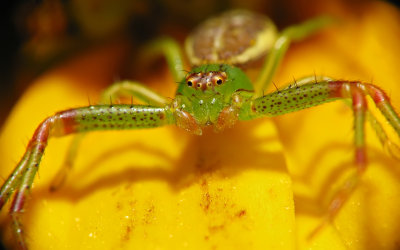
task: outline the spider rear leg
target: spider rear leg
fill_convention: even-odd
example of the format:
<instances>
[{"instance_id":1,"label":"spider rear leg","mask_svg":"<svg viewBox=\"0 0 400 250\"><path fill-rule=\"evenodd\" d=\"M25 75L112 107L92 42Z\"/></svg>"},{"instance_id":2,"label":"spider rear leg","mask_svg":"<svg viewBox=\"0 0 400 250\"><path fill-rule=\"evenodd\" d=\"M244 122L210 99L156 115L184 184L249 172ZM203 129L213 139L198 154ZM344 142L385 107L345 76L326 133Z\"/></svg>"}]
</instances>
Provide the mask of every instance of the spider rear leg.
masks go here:
<instances>
[{"instance_id":1,"label":"spider rear leg","mask_svg":"<svg viewBox=\"0 0 400 250\"><path fill-rule=\"evenodd\" d=\"M62 187L66 180L73 167L78 153L79 147L82 141L86 134L87 133L81 133L74 136L71 143L68 148L66 156L63 164L52 180L49 188L52 192L57 190Z\"/></svg>"},{"instance_id":2,"label":"spider rear leg","mask_svg":"<svg viewBox=\"0 0 400 250\"><path fill-rule=\"evenodd\" d=\"M255 93L256 97L260 97L262 94L272 82L272 79L292 41L300 41L311 35L321 29L333 23L333 19L325 16L321 16L307 21L300 24L288 27L281 32L278 37L275 43L264 62L258 77L254 85L255 87Z\"/></svg>"},{"instance_id":3,"label":"spider rear leg","mask_svg":"<svg viewBox=\"0 0 400 250\"><path fill-rule=\"evenodd\" d=\"M145 65L152 61L156 57L160 55L164 56L168 65L168 67L173 77L175 82L179 82L184 78L186 73L184 70L184 66L185 62L180 45L173 39L165 37L166 38L161 38L154 40L147 44L139 54L138 62L140 62L140 65Z\"/></svg>"},{"instance_id":4,"label":"spider rear leg","mask_svg":"<svg viewBox=\"0 0 400 250\"><path fill-rule=\"evenodd\" d=\"M138 82L125 80L125 81L118 82L113 84L109 87L102 93L100 103L102 104L125 97L136 98L145 103L157 107L161 107L165 106L169 102L166 98L153 91L142 84ZM60 188L65 182L68 175L72 169L77 156L79 147L86 133L81 133L76 135L75 135L67 151L66 157L62 166L55 176L51 183L50 188L51 191L54 191Z\"/></svg>"}]
</instances>

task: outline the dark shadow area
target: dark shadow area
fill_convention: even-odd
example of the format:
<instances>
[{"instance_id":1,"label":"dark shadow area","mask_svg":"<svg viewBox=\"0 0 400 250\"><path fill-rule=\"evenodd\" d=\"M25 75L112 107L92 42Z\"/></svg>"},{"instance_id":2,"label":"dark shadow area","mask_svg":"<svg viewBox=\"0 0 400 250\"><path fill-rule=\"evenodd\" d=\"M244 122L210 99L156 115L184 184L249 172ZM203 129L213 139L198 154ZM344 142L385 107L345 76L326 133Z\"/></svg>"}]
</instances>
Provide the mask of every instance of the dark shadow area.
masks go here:
<instances>
[{"instance_id":1,"label":"dark shadow area","mask_svg":"<svg viewBox=\"0 0 400 250\"><path fill-rule=\"evenodd\" d=\"M165 180L173 190L179 191L183 187L189 186L198 181L198 177L204 174L214 172L221 176L221 178L230 177L238 174L246 170L246 166L254 166L251 168L262 169L268 171L279 171L286 172L286 164L283 155L279 153L270 153L259 150L260 143L268 143L276 139L272 138L258 138L252 135L253 128L259 125L259 121L245 122L239 123L235 129L229 129L222 133L215 133L212 131L208 131L202 136L191 136L188 143L185 147L184 151L178 159L172 159L162 151L144 146L139 143L134 143L121 146L117 148L112 148L100 157L92 160L92 162L78 172L72 174L74 179L80 179L90 175L91 170L96 167L100 163L111 159L115 156L129 152L139 152L163 159L168 161L173 168L166 170L158 166L148 167L134 165L134 159L132 159L132 165L124 166L122 171L107 175L100 178L82 188L75 188L68 184L73 181L68 179L63 187L54 192L50 192L47 186L35 191L35 196L39 196L48 199L67 199L75 202L97 190L118 185L122 183L130 183L156 179ZM31 200L30 206L37 202L36 198ZM209 156L212 155L211 160L203 155ZM270 161L277 165L268 164ZM243 154L238 154L238 152L243 152Z\"/></svg>"}]
</instances>

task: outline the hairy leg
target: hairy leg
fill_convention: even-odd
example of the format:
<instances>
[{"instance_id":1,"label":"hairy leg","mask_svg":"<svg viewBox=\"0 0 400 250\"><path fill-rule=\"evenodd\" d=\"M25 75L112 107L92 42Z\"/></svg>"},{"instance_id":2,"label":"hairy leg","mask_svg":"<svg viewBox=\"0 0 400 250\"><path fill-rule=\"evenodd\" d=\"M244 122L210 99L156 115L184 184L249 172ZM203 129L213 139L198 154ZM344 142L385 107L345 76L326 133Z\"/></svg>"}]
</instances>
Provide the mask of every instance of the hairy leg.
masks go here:
<instances>
[{"instance_id":1,"label":"hairy leg","mask_svg":"<svg viewBox=\"0 0 400 250\"><path fill-rule=\"evenodd\" d=\"M400 160L400 147L390 139L387 133L383 128L381 124L373 114L368 110L366 110L366 119L367 119L379 140L383 148L393 157ZM314 76L305 77L303 78L297 79L292 83L287 86L282 88L282 90L289 88L300 86L305 84L309 84L313 82L316 83L326 81L330 81L332 82L336 80L332 78L324 76L318 76L314 75ZM350 99L344 99L342 100L350 107L353 105Z\"/></svg>"},{"instance_id":2,"label":"hairy leg","mask_svg":"<svg viewBox=\"0 0 400 250\"><path fill-rule=\"evenodd\" d=\"M283 30L278 37L272 49L268 55L264 63L257 79L255 83L255 93L256 97L262 96L263 92L271 83L272 79L282 60L289 46L292 41L298 41L302 40L316 32L321 29L333 23L333 19L328 17L317 17L317 18L309 20L303 23L297 25L291 26Z\"/></svg>"},{"instance_id":3,"label":"hairy leg","mask_svg":"<svg viewBox=\"0 0 400 250\"><path fill-rule=\"evenodd\" d=\"M181 81L185 76L183 56L179 45L173 39L167 38L162 38L153 41L144 47L140 56L146 61L150 61L156 56L161 55L165 56L169 68L173 76L175 82ZM138 82L125 80L125 81L118 82L112 85L104 91L101 97L100 104L104 104L116 99L123 97L135 97L147 104L159 107L163 107L168 101L167 99ZM53 180L49 190L54 191L61 187L65 181L68 174L72 168L77 155L80 143L85 136L85 133L81 133L75 136L67 152L67 155L64 164Z\"/></svg>"},{"instance_id":4,"label":"hairy leg","mask_svg":"<svg viewBox=\"0 0 400 250\"><path fill-rule=\"evenodd\" d=\"M170 38L161 38L153 41L146 45L143 49L139 56L141 63L146 64L146 62L152 61L155 57L160 55L165 56L169 69L173 76L175 82L180 82L184 78L186 73L184 70L185 63L183 57L182 51L181 50L181 46L174 40Z\"/></svg>"},{"instance_id":5,"label":"hairy leg","mask_svg":"<svg viewBox=\"0 0 400 250\"><path fill-rule=\"evenodd\" d=\"M75 133L79 133L97 130L128 129L136 129L157 127L173 123L174 119L173 115L168 108L138 105L97 105L87 107L62 111L48 118L41 123L35 131L33 136L28 145L25 154L15 169L1 187L0 192L0 208L5 204L12 194L15 194L10 210L10 214L15 235L21 249L27 249L22 225L20 219L25 203L26 199L29 194L42 157L50 137L57 137Z\"/></svg>"},{"instance_id":6,"label":"hairy leg","mask_svg":"<svg viewBox=\"0 0 400 250\"><path fill-rule=\"evenodd\" d=\"M386 144L388 140L386 134L381 126L375 118L368 117L367 108L366 95L370 96L382 114L400 137L400 117L394 110L386 94L379 88L375 85L353 81L326 80L330 78L321 78L319 82L311 78L306 78L291 85L285 89L263 96L243 104L239 116L239 120L246 120L264 116L274 116L292 112L336 100L350 99L352 102L352 107L354 114L354 143L355 147L354 158L354 164L356 167L356 172L345 181L331 200L328 207L328 211L322 224L311 233L311 238L335 217L355 189L367 167L367 162L365 142L365 121L368 120L374 122L373 127L375 127L378 137Z\"/></svg>"},{"instance_id":7,"label":"hairy leg","mask_svg":"<svg viewBox=\"0 0 400 250\"><path fill-rule=\"evenodd\" d=\"M131 81L125 81L117 82L106 89L103 93L101 97L100 104L106 104L106 103L122 97L134 97L150 105L157 107L161 107L165 106L168 102L168 100L162 96L141 84L137 82ZM86 134L87 133L80 133L75 135L68 149L65 160L63 165L55 176L50 186L50 190L54 191L60 188L65 182L68 175L72 169L76 158L78 153L79 146Z\"/></svg>"}]
</instances>

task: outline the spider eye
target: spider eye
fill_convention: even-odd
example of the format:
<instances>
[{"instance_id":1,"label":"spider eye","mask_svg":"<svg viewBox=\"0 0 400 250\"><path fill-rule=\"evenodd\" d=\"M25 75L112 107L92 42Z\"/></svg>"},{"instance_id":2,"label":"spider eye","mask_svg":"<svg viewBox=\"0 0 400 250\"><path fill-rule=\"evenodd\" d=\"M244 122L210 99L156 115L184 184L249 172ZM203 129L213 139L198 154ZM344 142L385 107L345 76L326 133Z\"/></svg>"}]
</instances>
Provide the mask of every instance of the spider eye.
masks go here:
<instances>
[{"instance_id":1,"label":"spider eye","mask_svg":"<svg viewBox=\"0 0 400 250\"><path fill-rule=\"evenodd\" d=\"M193 86L193 82L189 80L188 82L187 80L187 84L189 87Z\"/></svg>"},{"instance_id":2,"label":"spider eye","mask_svg":"<svg viewBox=\"0 0 400 250\"><path fill-rule=\"evenodd\" d=\"M223 78L219 76L215 76L213 80L214 85L220 85L224 83L224 79Z\"/></svg>"},{"instance_id":3,"label":"spider eye","mask_svg":"<svg viewBox=\"0 0 400 250\"><path fill-rule=\"evenodd\" d=\"M218 86L224 84L227 78L227 77L226 73L222 71L217 71L219 72L213 72L212 78L212 82L214 86Z\"/></svg>"}]
</instances>

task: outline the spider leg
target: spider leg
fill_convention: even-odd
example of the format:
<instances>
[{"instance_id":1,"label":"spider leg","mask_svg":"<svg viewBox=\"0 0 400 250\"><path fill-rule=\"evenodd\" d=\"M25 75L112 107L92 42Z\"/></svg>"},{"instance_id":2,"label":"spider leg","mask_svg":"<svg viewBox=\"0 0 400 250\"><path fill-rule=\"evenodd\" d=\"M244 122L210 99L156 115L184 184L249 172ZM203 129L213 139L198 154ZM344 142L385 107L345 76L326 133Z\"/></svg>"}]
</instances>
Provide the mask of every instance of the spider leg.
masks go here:
<instances>
[{"instance_id":1,"label":"spider leg","mask_svg":"<svg viewBox=\"0 0 400 250\"><path fill-rule=\"evenodd\" d=\"M12 225L14 234L20 248L23 249L28 249L24 237L24 233L20 219L20 215L22 214L26 198L32 185L36 173L42 156L44 152L50 132L57 118L55 116L47 119L39 125L28 145L26 152L17 169L19 169L19 180L16 187L8 192L10 193L15 192L15 195L10 210L10 216L12 220ZM10 194L6 196L4 201L9 198ZM13 174L12 173L6 182L7 183ZM0 197L3 198L3 194L1 192Z\"/></svg>"},{"instance_id":2,"label":"spider leg","mask_svg":"<svg viewBox=\"0 0 400 250\"><path fill-rule=\"evenodd\" d=\"M144 102L151 105L158 107L162 107L166 105L169 101L164 97L153 91L142 84L138 82L125 80L120 82L115 83L106 89L101 96L100 104L105 104L111 100L119 99L122 97L135 97ZM50 186L50 190L54 191L60 188L64 183L69 173L72 169L76 158L78 153L79 146L84 137L85 137L86 133L82 133L75 135L67 151L66 157L63 165L57 173L54 178Z\"/></svg>"},{"instance_id":3,"label":"spider leg","mask_svg":"<svg viewBox=\"0 0 400 250\"><path fill-rule=\"evenodd\" d=\"M308 238L312 239L327 223L332 221L356 188L360 181L362 176L366 169L367 165L365 139L365 126L367 107L365 96L361 89L356 86L350 86L351 88L350 92L352 99L352 107L354 115L354 132L355 156L354 163L356 167L356 172L347 178L339 189L334 195L329 204L327 213L324 219L310 234Z\"/></svg>"},{"instance_id":4,"label":"spider leg","mask_svg":"<svg viewBox=\"0 0 400 250\"><path fill-rule=\"evenodd\" d=\"M165 56L166 60L175 82L179 82L185 77L184 66L184 62L181 50L178 44L173 39L167 38L163 38L155 40L146 46L140 56L144 58L143 62L148 62L156 56L161 54ZM118 99L124 96L135 97L148 104L159 107L163 107L168 101L167 99L151 90L138 82L130 81L122 81L112 85L103 92L100 103L103 104L107 103L109 100ZM56 175L50 186L50 190L54 191L61 187L65 181L68 174L72 168L77 155L79 146L85 136L85 132L75 136L69 147L63 166Z\"/></svg>"},{"instance_id":5,"label":"spider leg","mask_svg":"<svg viewBox=\"0 0 400 250\"><path fill-rule=\"evenodd\" d=\"M20 183L22 178L23 171L26 167L26 165L28 162L31 152L31 150L27 150L22 158L8 178L3 184L0 190L0 210L12 194L16 188Z\"/></svg>"},{"instance_id":6,"label":"spider leg","mask_svg":"<svg viewBox=\"0 0 400 250\"><path fill-rule=\"evenodd\" d=\"M383 128L381 124L373 114L368 110L366 110L366 117L368 121L375 133L384 149L396 159L400 160L400 147L390 139L386 132ZM335 81L334 79L329 77L323 76L310 76L296 79L296 85L299 86L313 82L316 83L324 81L331 81L331 82ZM347 99L342 99L350 108L353 104ZM290 84L282 89L289 88L295 84Z\"/></svg>"},{"instance_id":7,"label":"spider leg","mask_svg":"<svg viewBox=\"0 0 400 250\"><path fill-rule=\"evenodd\" d=\"M135 97L147 104L160 107L163 106L169 102L169 100L150 89L138 82L125 80L125 81L118 82L113 84L109 87L102 93L101 100L101 104L105 104L110 100L118 99L122 97Z\"/></svg>"},{"instance_id":8,"label":"spider leg","mask_svg":"<svg viewBox=\"0 0 400 250\"><path fill-rule=\"evenodd\" d=\"M321 16L307 21L300 24L291 26L283 30L279 35L273 47L269 53L262 67L258 77L254 85L255 89L255 96L259 97L263 95L263 91L272 83L272 79L282 60L289 46L292 41L300 41L311 35L317 31L333 23L333 19L325 16Z\"/></svg>"},{"instance_id":9,"label":"spider leg","mask_svg":"<svg viewBox=\"0 0 400 250\"><path fill-rule=\"evenodd\" d=\"M367 112L367 118L371 126L375 132L380 142L385 150L393 157L398 160L400 160L400 149L399 145L398 145L390 139L386 132L383 128L381 124L371 112Z\"/></svg>"},{"instance_id":10,"label":"spider leg","mask_svg":"<svg viewBox=\"0 0 400 250\"><path fill-rule=\"evenodd\" d=\"M377 107L400 138L400 117L394 110L386 94L377 86L370 84L353 81L331 80L322 80L316 83L314 79L310 79L302 81L295 87L287 88L255 99L242 104L239 114L239 120L247 120L265 116L275 116L319 105L324 103L341 99L346 99L350 98L352 101L352 107L354 114L354 136L355 152L354 161L356 168L356 173L347 179L331 201L328 208L328 213L323 223L314 230L310 236L312 237L322 229L324 225L331 221L340 210L353 192L359 182L367 166L365 140L365 123L367 116L367 108L366 95L370 95ZM381 125L372 125L377 127L377 135L386 140L386 138L380 134L384 133ZM378 122L374 117L373 121Z\"/></svg>"},{"instance_id":11,"label":"spider leg","mask_svg":"<svg viewBox=\"0 0 400 250\"><path fill-rule=\"evenodd\" d=\"M170 38L165 37L165 38L156 39L145 46L143 51L139 54L141 64L145 64L153 60L155 56L161 55L165 56L169 69L173 76L175 82L179 82L184 78L186 73L184 70L184 61L181 49L178 43L174 40Z\"/></svg>"},{"instance_id":12,"label":"spider leg","mask_svg":"<svg viewBox=\"0 0 400 250\"><path fill-rule=\"evenodd\" d=\"M18 241L20 248L27 249L22 225L20 218L23 211L26 199L29 194L42 157L50 137L57 137L75 133L86 132L96 130L129 129L152 128L174 123L175 119L173 113L168 106L162 108L160 107L137 105L97 105L87 107L62 111L44 120L38 127L28 145L25 154L15 169L4 183L0 190L0 206L4 205L13 193L15 193L10 212L15 236Z\"/></svg>"},{"instance_id":13,"label":"spider leg","mask_svg":"<svg viewBox=\"0 0 400 250\"><path fill-rule=\"evenodd\" d=\"M37 155L36 159L31 159L27 164L26 168L22 174L21 179L19 184L16 188L15 193L12 204L10 210L10 216L12 220L12 225L14 234L20 249L28 249L28 248L24 239L25 238L24 233L23 226L21 222L21 216L23 212L24 205L27 197L30 193L30 186L31 188L36 173L38 169L40 159L43 154L45 144L41 145L37 145L32 151L31 155Z\"/></svg>"}]
</instances>

